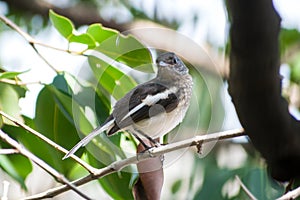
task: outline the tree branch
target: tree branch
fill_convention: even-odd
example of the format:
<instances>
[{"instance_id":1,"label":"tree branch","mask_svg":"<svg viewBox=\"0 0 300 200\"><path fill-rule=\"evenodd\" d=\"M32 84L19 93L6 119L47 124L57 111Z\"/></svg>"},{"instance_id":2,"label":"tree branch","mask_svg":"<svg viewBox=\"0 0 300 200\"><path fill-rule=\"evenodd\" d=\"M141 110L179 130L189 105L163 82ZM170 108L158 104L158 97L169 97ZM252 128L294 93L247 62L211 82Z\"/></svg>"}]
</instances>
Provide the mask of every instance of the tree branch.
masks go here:
<instances>
[{"instance_id":1,"label":"tree branch","mask_svg":"<svg viewBox=\"0 0 300 200\"><path fill-rule=\"evenodd\" d=\"M33 15L37 14L48 20L49 12L50 9L54 10L57 13L62 14L73 21L76 26L86 25L94 23L100 23L104 26L112 28L117 30L122 31L126 29L124 24L118 24L115 22L106 20L100 16L98 8L94 5L90 5L82 3L78 3L73 6L66 8L61 8L45 1L35 0L21 0L23 1L15 0L3 0L8 4L11 9L20 11L23 13L29 13Z\"/></svg>"},{"instance_id":2,"label":"tree branch","mask_svg":"<svg viewBox=\"0 0 300 200\"><path fill-rule=\"evenodd\" d=\"M20 152L16 149L0 149L0 155L11 154L16 154Z\"/></svg>"},{"instance_id":3,"label":"tree branch","mask_svg":"<svg viewBox=\"0 0 300 200\"><path fill-rule=\"evenodd\" d=\"M2 15L0 15L0 20L6 24L8 26L17 32L31 45L34 50L43 61L55 72L58 73L60 72L46 60L45 58L38 50L34 45L40 43L38 42L32 37L27 33L24 31L14 23L4 16Z\"/></svg>"},{"instance_id":4,"label":"tree branch","mask_svg":"<svg viewBox=\"0 0 300 200\"><path fill-rule=\"evenodd\" d=\"M68 150L67 150L54 142L40 133L26 125L25 124L10 116L4 112L0 110L0 115L1 115L14 123L18 126L24 129L30 133L34 135L42 140L54 148L65 154L68 153ZM71 158L73 159L79 164L83 167L90 173L94 173L94 172L96 169L85 162L79 158L75 155L72 155Z\"/></svg>"},{"instance_id":5,"label":"tree branch","mask_svg":"<svg viewBox=\"0 0 300 200\"><path fill-rule=\"evenodd\" d=\"M218 140L222 140L236 137L245 135L243 129L236 129L222 132L196 136L192 138L158 147L153 148L143 153L141 153L136 156L131 157L123 160L113 162L113 163L106 167L99 169L87 176L76 180L71 183L75 185L79 186L89 182L103 177L114 172L116 172L131 164L135 164L142 161L155 157L157 157L166 153L185 148L193 146ZM58 187L50 189L46 191L39 194L33 195L25 198L25 200L30 200L47 198L51 198L55 196L64 192L68 191L70 189L65 185L63 185Z\"/></svg>"},{"instance_id":6,"label":"tree branch","mask_svg":"<svg viewBox=\"0 0 300 200\"><path fill-rule=\"evenodd\" d=\"M278 200L290 200L295 199L300 196L300 187L297 188L293 190L288 192L282 196L277 199Z\"/></svg>"},{"instance_id":7,"label":"tree branch","mask_svg":"<svg viewBox=\"0 0 300 200\"><path fill-rule=\"evenodd\" d=\"M289 114L287 101L281 95L281 78L279 74L280 61L279 48L279 44L280 18L274 8L271 0L254 0L250 1L232 0L227 0L230 17L232 21L230 33L231 44L230 63L229 91L231 95L240 120L247 134L255 146L266 160L271 171L271 175L278 180L288 180L294 177L299 177L300 173L300 123L294 117Z\"/></svg>"},{"instance_id":8,"label":"tree branch","mask_svg":"<svg viewBox=\"0 0 300 200\"><path fill-rule=\"evenodd\" d=\"M2 78L4 79L0 79L0 82L5 83L9 83L7 84L22 86L26 85L39 84L43 84L39 81L33 82L23 82L19 80L15 79L16 80L8 79Z\"/></svg>"},{"instance_id":9,"label":"tree branch","mask_svg":"<svg viewBox=\"0 0 300 200\"><path fill-rule=\"evenodd\" d=\"M257 200L257 199L249 190L244 184L241 180L237 174L235 177L235 179L236 179L243 190L249 198L251 200Z\"/></svg>"},{"instance_id":10,"label":"tree branch","mask_svg":"<svg viewBox=\"0 0 300 200\"><path fill-rule=\"evenodd\" d=\"M14 140L5 133L0 129L0 138L7 143L18 150L18 152L26 157L43 169L51 175L59 182L66 185L69 189L71 189L82 197L86 199L90 199L89 197L84 194L80 191L61 174L57 171L42 160L33 154L22 146L16 141Z\"/></svg>"}]
</instances>

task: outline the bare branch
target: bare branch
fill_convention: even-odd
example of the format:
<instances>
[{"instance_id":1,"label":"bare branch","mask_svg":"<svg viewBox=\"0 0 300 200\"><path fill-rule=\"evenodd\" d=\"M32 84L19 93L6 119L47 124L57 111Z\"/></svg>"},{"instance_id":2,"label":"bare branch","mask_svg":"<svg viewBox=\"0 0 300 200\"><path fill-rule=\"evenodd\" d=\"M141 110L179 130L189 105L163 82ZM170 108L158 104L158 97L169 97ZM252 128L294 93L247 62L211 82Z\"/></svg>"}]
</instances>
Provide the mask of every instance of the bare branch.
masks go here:
<instances>
[{"instance_id":1,"label":"bare branch","mask_svg":"<svg viewBox=\"0 0 300 200\"><path fill-rule=\"evenodd\" d=\"M15 154L20 152L16 149L0 149L0 155L11 154Z\"/></svg>"},{"instance_id":2,"label":"bare branch","mask_svg":"<svg viewBox=\"0 0 300 200\"><path fill-rule=\"evenodd\" d=\"M40 81L32 82L24 82L17 80L8 79L2 78L4 79L0 79L0 82L4 83L8 83L9 84L21 86L26 85L37 84L41 84L41 83Z\"/></svg>"},{"instance_id":3,"label":"bare branch","mask_svg":"<svg viewBox=\"0 0 300 200\"><path fill-rule=\"evenodd\" d=\"M31 37L28 33L25 32L18 26L10 20L4 16L2 15L0 15L0 20L6 24L8 26L17 32L23 37L24 37L24 39L30 43L34 43L35 39Z\"/></svg>"},{"instance_id":4,"label":"bare branch","mask_svg":"<svg viewBox=\"0 0 300 200\"><path fill-rule=\"evenodd\" d=\"M236 179L239 183L243 190L248 196L251 200L257 200L257 199L249 190L243 183L239 177L239 176L236 175L235 177Z\"/></svg>"},{"instance_id":5,"label":"bare branch","mask_svg":"<svg viewBox=\"0 0 300 200\"><path fill-rule=\"evenodd\" d=\"M4 112L0 110L0 115L1 115L14 123L18 126L24 129L34 135L41 139L45 142L61 152L65 154L68 153L68 150L67 150L54 142L40 133L26 125L25 124L10 116ZM71 158L73 159L79 164L86 169L90 173L94 173L94 172L96 169L85 162L79 158L75 155L72 155Z\"/></svg>"},{"instance_id":6,"label":"bare branch","mask_svg":"<svg viewBox=\"0 0 300 200\"><path fill-rule=\"evenodd\" d=\"M14 23L10 20L9 19L2 15L0 15L0 20L6 24L8 26L17 32L31 45L34 50L40 57L51 69L57 73L59 73L59 71L55 69L55 67L50 64L38 50L35 46L36 43L39 43L32 37L29 34L24 31Z\"/></svg>"},{"instance_id":7,"label":"bare branch","mask_svg":"<svg viewBox=\"0 0 300 200\"><path fill-rule=\"evenodd\" d=\"M155 157L157 157L166 153L185 148L193 146L197 146L199 144L206 143L214 141L221 140L238 137L240 136L244 136L245 134L243 129L235 129L232 130L215 133L204 135L195 136L195 137L181 141L153 148L145 152L129 158L111 163L111 164L106 167L99 169L87 176L76 180L71 183L75 185L79 186L89 182L103 177L107 175L120 170L129 165L138 163L138 162L146 160ZM46 191L39 194L33 195L25 198L25 200L32 200L37 199L50 198L67 191L70 189L65 185L63 185L58 187L50 189Z\"/></svg>"},{"instance_id":8,"label":"bare branch","mask_svg":"<svg viewBox=\"0 0 300 200\"><path fill-rule=\"evenodd\" d=\"M71 189L75 192L81 196L86 199L90 199L90 198L77 189L76 186L75 186L70 182L61 174L45 162L33 154L22 146L16 141L10 137L0 129L0 136L2 139L4 141L12 146L18 150L18 152L26 157L43 169L51 175L59 182L66 185L66 187L70 188Z\"/></svg>"},{"instance_id":9,"label":"bare branch","mask_svg":"<svg viewBox=\"0 0 300 200\"><path fill-rule=\"evenodd\" d=\"M300 196L300 187L299 187L295 189L291 191L290 191L279 198L276 200L288 200L295 199Z\"/></svg>"},{"instance_id":10,"label":"bare branch","mask_svg":"<svg viewBox=\"0 0 300 200\"><path fill-rule=\"evenodd\" d=\"M100 13L98 9L94 4L90 5L86 2L82 3L77 3L69 7L62 8L55 5L54 0L52 4L47 1L33 0L21 0L23 1L15 0L3 0L8 4L10 8L19 10L23 13L30 13L34 15L38 14L47 19L49 18L49 8L60 14L62 14L73 21L76 26L85 25L95 23L100 23L107 27L109 27L121 31L126 29L126 24L119 24L112 20L107 20L101 17Z\"/></svg>"}]
</instances>

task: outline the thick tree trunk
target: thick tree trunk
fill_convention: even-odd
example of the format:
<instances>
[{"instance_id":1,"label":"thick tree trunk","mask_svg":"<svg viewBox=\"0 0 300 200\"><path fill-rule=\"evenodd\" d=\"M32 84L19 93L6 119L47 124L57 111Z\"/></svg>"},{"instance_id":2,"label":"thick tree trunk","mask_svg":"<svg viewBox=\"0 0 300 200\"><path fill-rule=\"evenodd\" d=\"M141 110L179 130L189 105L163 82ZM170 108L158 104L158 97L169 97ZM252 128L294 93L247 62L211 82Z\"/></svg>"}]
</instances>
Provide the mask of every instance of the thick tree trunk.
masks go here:
<instances>
[{"instance_id":1,"label":"thick tree trunk","mask_svg":"<svg viewBox=\"0 0 300 200\"><path fill-rule=\"evenodd\" d=\"M227 4L230 18L232 23L230 33L231 46L230 59L230 67L229 90L231 95L240 120L246 132L255 146L266 160L270 169L272 176L278 180L288 180L294 177L299 177L300 173L300 122L290 115L287 102L281 95L281 78L279 74L280 59L279 48L279 44L280 18L274 8L271 0L228 0Z\"/></svg>"}]
</instances>

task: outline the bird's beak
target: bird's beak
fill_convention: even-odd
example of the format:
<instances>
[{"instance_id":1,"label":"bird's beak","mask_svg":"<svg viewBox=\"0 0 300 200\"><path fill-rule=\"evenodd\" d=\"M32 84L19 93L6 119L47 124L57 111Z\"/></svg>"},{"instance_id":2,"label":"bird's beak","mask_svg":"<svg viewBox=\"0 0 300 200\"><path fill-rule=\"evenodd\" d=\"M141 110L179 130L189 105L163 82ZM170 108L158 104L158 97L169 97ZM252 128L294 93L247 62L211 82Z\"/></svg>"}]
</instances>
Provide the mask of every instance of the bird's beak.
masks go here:
<instances>
[{"instance_id":1,"label":"bird's beak","mask_svg":"<svg viewBox=\"0 0 300 200\"><path fill-rule=\"evenodd\" d=\"M165 67L169 65L163 61L159 61L158 65L161 66Z\"/></svg>"}]
</instances>

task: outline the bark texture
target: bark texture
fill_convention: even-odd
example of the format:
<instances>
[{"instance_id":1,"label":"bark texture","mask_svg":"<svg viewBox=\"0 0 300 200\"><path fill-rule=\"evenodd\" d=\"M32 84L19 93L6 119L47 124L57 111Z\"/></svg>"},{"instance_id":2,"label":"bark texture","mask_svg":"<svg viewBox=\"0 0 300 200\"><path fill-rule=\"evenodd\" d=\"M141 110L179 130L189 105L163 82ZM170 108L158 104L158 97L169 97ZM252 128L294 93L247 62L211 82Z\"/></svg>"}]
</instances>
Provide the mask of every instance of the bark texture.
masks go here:
<instances>
[{"instance_id":1,"label":"bark texture","mask_svg":"<svg viewBox=\"0 0 300 200\"><path fill-rule=\"evenodd\" d=\"M279 47L280 17L274 8L271 0L226 0L231 21L230 37L231 43L230 62L229 91L238 114L241 123L254 145L266 160L272 176L278 180L284 181L300 176L300 122L290 115L287 102L281 95L281 78L279 74L280 60Z\"/></svg>"}]
</instances>

